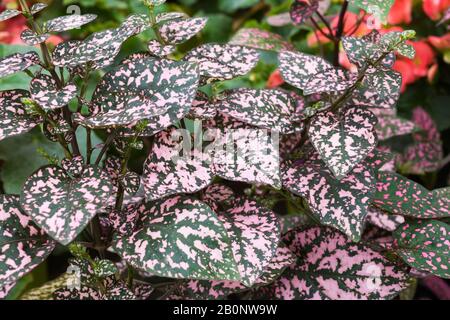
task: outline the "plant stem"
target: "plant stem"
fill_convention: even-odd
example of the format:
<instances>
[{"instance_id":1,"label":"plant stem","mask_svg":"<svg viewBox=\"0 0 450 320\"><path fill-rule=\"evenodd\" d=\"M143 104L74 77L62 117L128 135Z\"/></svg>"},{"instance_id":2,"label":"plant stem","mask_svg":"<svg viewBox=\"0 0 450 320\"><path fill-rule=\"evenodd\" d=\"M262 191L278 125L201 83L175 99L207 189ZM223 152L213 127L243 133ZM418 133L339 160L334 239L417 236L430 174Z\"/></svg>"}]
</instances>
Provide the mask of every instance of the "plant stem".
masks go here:
<instances>
[{"instance_id":1,"label":"plant stem","mask_svg":"<svg viewBox=\"0 0 450 320\"><path fill-rule=\"evenodd\" d=\"M346 12L348 7L348 2L349 1L345 0L341 8L341 10L339 16L338 24L336 34L334 40L334 58L333 62L335 66L339 66L339 52L340 42L344 31L345 17Z\"/></svg>"},{"instance_id":2,"label":"plant stem","mask_svg":"<svg viewBox=\"0 0 450 320\"><path fill-rule=\"evenodd\" d=\"M95 162L95 166L98 166L104 154L105 154L109 147L116 137L118 133L118 129L117 129L110 133L110 134L104 144Z\"/></svg>"},{"instance_id":3,"label":"plant stem","mask_svg":"<svg viewBox=\"0 0 450 320\"><path fill-rule=\"evenodd\" d=\"M105 249L103 240L101 238L101 229L100 220L98 214L90 221L90 225L92 232L92 236L94 240L94 246L97 251L98 252L101 259L104 259L106 255L105 253Z\"/></svg>"}]
</instances>

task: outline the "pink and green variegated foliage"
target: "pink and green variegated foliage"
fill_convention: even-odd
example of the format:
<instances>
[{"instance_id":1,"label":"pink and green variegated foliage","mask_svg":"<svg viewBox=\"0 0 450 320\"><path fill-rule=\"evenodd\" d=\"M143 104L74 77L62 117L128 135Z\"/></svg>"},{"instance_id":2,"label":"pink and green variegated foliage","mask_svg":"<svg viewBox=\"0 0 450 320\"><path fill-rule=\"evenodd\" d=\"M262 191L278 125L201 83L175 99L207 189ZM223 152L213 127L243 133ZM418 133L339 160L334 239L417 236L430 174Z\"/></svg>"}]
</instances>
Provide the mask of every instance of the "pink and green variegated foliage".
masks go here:
<instances>
[{"instance_id":1,"label":"pink and green variegated foliage","mask_svg":"<svg viewBox=\"0 0 450 320\"><path fill-rule=\"evenodd\" d=\"M235 21L229 43L207 43L217 22L179 12L164 12L163 0L144 0L150 12L131 15L112 29L98 30L83 39L71 40L67 31L84 28L98 17L94 14L68 15L41 22L48 15L35 15L47 6L20 1L20 10L9 9L0 13L0 22L24 14L28 27L20 30L22 42L36 47L0 58L0 78L9 87L0 92L0 140L2 192L11 189L9 168L22 166L7 143L24 138L27 144L23 149L33 149L33 159L19 147L17 156L28 162L13 185L21 184L16 195L0 195L0 298L11 297L20 288L22 278L47 259L55 247L66 247L73 257L66 261L70 268L56 279L64 280L50 290L54 299L97 300L134 299L392 299L409 286L409 278L423 272L449 279L449 247L450 189L442 184L430 191L415 180L432 189L435 173L446 164L439 129L443 123L432 120L435 110L417 107L409 118L400 98L402 80L394 65L396 56L413 57L412 32L371 32L362 38L354 36L335 9L327 13L328 0L291 0L286 12L268 19L269 25L259 20L268 9L259 3L249 11L258 22ZM304 33L269 26L296 28L302 23L307 29L331 22L317 35L330 39L334 46L324 46L321 56L297 51ZM352 0L350 4L385 18L392 0ZM340 47L352 66L348 70L339 65ZM63 42L49 46L53 33L65 32ZM9 80L22 76L28 81L18 89ZM335 47L334 63L327 60L329 47ZM395 172L418 175L407 178Z\"/></svg>"},{"instance_id":2,"label":"pink and green variegated foliage","mask_svg":"<svg viewBox=\"0 0 450 320\"><path fill-rule=\"evenodd\" d=\"M373 200L374 205L388 212L409 217L420 219L425 219L446 218L450 217L450 199L448 191L449 187L442 189L438 189L430 191L421 185L398 174L389 172L379 172L377 177L376 190Z\"/></svg>"},{"instance_id":3,"label":"pink and green variegated foliage","mask_svg":"<svg viewBox=\"0 0 450 320\"><path fill-rule=\"evenodd\" d=\"M139 218L137 230L129 236L124 237L119 235L114 236L113 249L125 260L132 265L149 273L161 276L175 278L205 279L216 280L240 280L240 275L234 259L229 236L226 229L221 221L211 208L202 202L185 196L175 196L154 202L143 202L137 207Z\"/></svg>"},{"instance_id":4,"label":"pink and green variegated foliage","mask_svg":"<svg viewBox=\"0 0 450 320\"><path fill-rule=\"evenodd\" d=\"M67 244L74 240L77 235L82 231L93 217L111 203L115 189L107 174L103 170L93 167L86 167L78 177L72 177L63 169L57 166L47 166L38 170L26 180L21 197L21 204L25 212L45 231L53 238L63 244Z\"/></svg>"},{"instance_id":5,"label":"pink and green variegated foliage","mask_svg":"<svg viewBox=\"0 0 450 320\"><path fill-rule=\"evenodd\" d=\"M366 245L352 242L342 234L330 228L313 227L305 230L293 230L286 235L284 240L290 250L296 254L297 258L296 263L289 266L279 279L271 285L260 289L259 296L265 298L289 300L295 299L310 300L351 300L388 299L394 297L407 286L408 273L405 268L397 265Z\"/></svg>"},{"instance_id":6,"label":"pink and green variegated foliage","mask_svg":"<svg viewBox=\"0 0 450 320\"><path fill-rule=\"evenodd\" d=\"M449 279L450 277L450 226L442 221L432 220L418 220L413 222L408 222L400 226L394 233L395 242L394 244L395 250L403 259L407 263L414 268L431 273L438 276Z\"/></svg>"},{"instance_id":7,"label":"pink and green variegated foliage","mask_svg":"<svg viewBox=\"0 0 450 320\"><path fill-rule=\"evenodd\" d=\"M10 288L18 280L44 261L53 250L56 243L45 234L42 230L37 227L29 216L23 210L20 205L18 196L10 195L0 195L0 288L4 288L6 293L6 287Z\"/></svg>"}]
</instances>

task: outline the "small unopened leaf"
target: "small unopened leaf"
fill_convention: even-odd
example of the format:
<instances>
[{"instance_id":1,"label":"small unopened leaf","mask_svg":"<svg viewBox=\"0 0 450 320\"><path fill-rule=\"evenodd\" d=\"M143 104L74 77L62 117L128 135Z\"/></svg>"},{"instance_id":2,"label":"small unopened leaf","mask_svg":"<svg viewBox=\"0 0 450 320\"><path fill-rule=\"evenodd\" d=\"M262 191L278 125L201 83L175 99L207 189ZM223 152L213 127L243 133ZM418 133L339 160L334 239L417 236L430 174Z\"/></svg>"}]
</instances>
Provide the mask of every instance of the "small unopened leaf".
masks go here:
<instances>
[{"instance_id":1,"label":"small unopened leaf","mask_svg":"<svg viewBox=\"0 0 450 320\"><path fill-rule=\"evenodd\" d=\"M78 235L95 215L99 211L103 209L109 204L114 193L114 188L106 173L99 168L89 167L84 170L81 176L74 178L70 177L63 169L55 166L47 166L38 170L25 182L22 193L21 202L23 208L42 229L46 231L49 235L63 244L68 244Z\"/></svg>"},{"instance_id":2,"label":"small unopened leaf","mask_svg":"<svg viewBox=\"0 0 450 320\"><path fill-rule=\"evenodd\" d=\"M218 79L222 80L229 79L246 74L252 70L255 66L259 59L259 55L257 51L253 49L239 46L212 44L205 44L192 50L186 55L184 59L191 62L198 63L199 65L201 75L207 78Z\"/></svg>"},{"instance_id":3,"label":"small unopened leaf","mask_svg":"<svg viewBox=\"0 0 450 320\"><path fill-rule=\"evenodd\" d=\"M47 8L48 4L44 3L36 3L31 6L30 10L33 15L41 11L46 8Z\"/></svg>"},{"instance_id":4,"label":"small unopened leaf","mask_svg":"<svg viewBox=\"0 0 450 320\"><path fill-rule=\"evenodd\" d=\"M76 14L71 15L61 16L54 19L47 21L44 25L44 29L48 32L60 32L78 28L96 19L98 15L92 14L86 14L82 15Z\"/></svg>"},{"instance_id":5,"label":"small unopened leaf","mask_svg":"<svg viewBox=\"0 0 450 320\"><path fill-rule=\"evenodd\" d=\"M13 283L29 272L45 260L55 247L55 242L48 238L45 233L38 228L33 222L30 217L25 214L21 208L19 202L19 197L11 195L0 195L0 287Z\"/></svg>"},{"instance_id":6,"label":"small unopened leaf","mask_svg":"<svg viewBox=\"0 0 450 320\"><path fill-rule=\"evenodd\" d=\"M396 240L395 247L396 252L400 255L407 264L416 269L429 272L440 277L450 279L450 226L442 221L431 220L429 221L420 221L409 222L402 225L393 233Z\"/></svg>"},{"instance_id":7,"label":"small unopened leaf","mask_svg":"<svg viewBox=\"0 0 450 320\"><path fill-rule=\"evenodd\" d=\"M131 195L133 195L139 190L140 184L140 180L141 180L138 174L134 172L128 171L122 178L120 183L124 189L125 192Z\"/></svg>"},{"instance_id":8,"label":"small unopened leaf","mask_svg":"<svg viewBox=\"0 0 450 320\"><path fill-rule=\"evenodd\" d=\"M321 158L327 165L338 179L344 178L351 169L361 161L375 148L377 141L374 127L377 123L377 119L374 114L367 110L359 108L352 107L347 109L338 118L333 112L324 112L315 117L311 123L308 133L314 146L319 153Z\"/></svg>"},{"instance_id":9,"label":"small unopened leaf","mask_svg":"<svg viewBox=\"0 0 450 320\"><path fill-rule=\"evenodd\" d=\"M142 203L138 209L140 220L140 229L130 236L122 237L116 235L113 241L113 248L122 258L132 265L147 272L164 277L219 280L239 280L240 278L231 248L230 240L224 227L214 212L205 203L182 196L176 196L153 202Z\"/></svg>"}]
</instances>

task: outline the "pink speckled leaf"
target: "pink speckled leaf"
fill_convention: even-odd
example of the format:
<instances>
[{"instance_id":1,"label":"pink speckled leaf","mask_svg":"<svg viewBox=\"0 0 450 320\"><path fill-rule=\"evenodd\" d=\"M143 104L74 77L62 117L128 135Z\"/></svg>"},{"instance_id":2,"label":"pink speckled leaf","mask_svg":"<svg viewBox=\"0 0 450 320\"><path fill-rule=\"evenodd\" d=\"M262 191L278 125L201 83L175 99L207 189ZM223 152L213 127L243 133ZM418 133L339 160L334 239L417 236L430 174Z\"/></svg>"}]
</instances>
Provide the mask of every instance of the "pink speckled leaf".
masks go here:
<instances>
[{"instance_id":1,"label":"pink speckled leaf","mask_svg":"<svg viewBox=\"0 0 450 320\"><path fill-rule=\"evenodd\" d=\"M172 45L164 45L160 44L157 40L150 40L148 44L148 49L150 53L158 57L165 57L173 53L176 49L176 47Z\"/></svg>"},{"instance_id":2,"label":"pink speckled leaf","mask_svg":"<svg viewBox=\"0 0 450 320\"><path fill-rule=\"evenodd\" d=\"M259 59L259 55L257 51L253 49L239 46L212 44L205 44L192 50L185 56L185 60L199 64L200 72L203 77L222 80L230 79L246 74L255 67Z\"/></svg>"},{"instance_id":3,"label":"pink speckled leaf","mask_svg":"<svg viewBox=\"0 0 450 320\"><path fill-rule=\"evenodd\" d=\"M197 148L192 148L191 136L187 131L181 132L172 126L172 128L159 133L155 136L152 150L144 165L143 181L147 200L154 200L175 194L184 193L194 193L204 188L212 182L213 174L211 167L211 158L209 154L203 152ZM182 146L189 147L186 149Z\"/></svg>"},{"instance_id":4,"label":"pink speckled leaf","mask_svg":"<svg viewBox=\"0 0 450 320\"><path fill-rule=\"evenodd\" d=\"M7 283L3 285L0 285L0 299L5 299L14 287L15 287L16 283L17 282L10 282L12 283Z\"/></svg>"},{"instance_id":5,"label":"pink speckled leaf","mask_svg":"<svg viewBox=\"0 0 450 320\"><path fill-rule=\"evenodd\" d=\"M5 57L0 60L0 78L8 76L17 72L25 70L32 66L36 65L40 63L40 59L37 53L32 51L27 53L16 53Z\"/></svg>"},{"instance_id":6,"label":"pink speckled leaf","mask_svg":"<svg viewBox=\"0 0 450 320\"><path fill-rule=\"evenodd\" d=\"M368 35L361 38L351 37L343 37L342 42L344 50L349 60L354 64L361 68L370 63L375 63L379 59L380 59L384 52L383 48L378 44L382 36L375 30ZM388 68L392 67L392 66L395 61L395 54L390 54L383 60L382 65Z\"/></svg>"},{"instance_id":7,"label":"pink speckled leaf","mask_svg":"<svg viewBox=\"0 0 450 320\"><path fill-rule=\"evenodd\" d=\"M66 158L61 161L61 167L68 173L72 176L74 177L78 177L79 176L83 173L84 169L84 158L81 156L76 156L71 159L67 158Z\"/></svg>"},{"instance_id":8,"label":"pink speckled leaf","mask_svg":"<svg viewBox=\"0 0 450 320\"><path fill-rule=\"evenodd\" d=\"M400 225L405 222L405 218L400 215L393 215L389 214L382 210L376 207L373 206L369 207L369 212L367 216L367 221L372 224L382 229L390 231L394 231Z\"/></svg>"},{"instance_id":9,"label":"pink speckled leaf","mask_svg":"<svg viewBox=\"0 0 450 320\"><path fill-rule=\"evenodd\" d=\"M208 18L190 18L188 19L182 19L170 20L163 24L159 30L161 36L165 43L172 45L180 44L187 41L193 37L203 29L206 25Z\"/></svg>"},{"instance_id":10,"label":"pink speckled leaf","mask_svg":"<svg viewBox=\"0 0 450 320\"><path fill-rule=\"evenodd\" d=\"M400 95L400 93L402 78L401 74L395 71L388 69L378 69L372 70L366 73L360 85L355 88L350 99L350 104L357 106L390 109L395 106Z\"/></svg>"},{"instance_id":11,"label":"pink speckled leaf","mask_svg":"<svg viewBox=\"0 0 450 320\"><path fill-rule=\"evenodd\" d=\"M302 24L311 17L314 13L319 7L319 0L294 0L294 1L290 9L290 16L292 21L294 25L298 25Z\"/></svg>"},{"instance_id":12,"label":"pink speckled leaf","mask_svg":"<svg viewBox=\"0 0 450 320\"><path fill-rule=\"evenodd\" d=\"M111 197L114 196L115 188L105 172L97 168L91 167L87 167L80 176L76 178L71 178L62 168L55 166L48 166L40 169L27 179L22 190L21 203L24 209L40 227L56 240L63 244L68 244L78 235L95 215L97 213L111 203Z\"/></svg>"},{"instance_id":13,"label":"pink speckled leaf","mask_svg":"<svg viewBox=\"0 0 450 320\"><path fill-rule=\"evenodd\" d=\"M111 210L108 214L108 220L113 230L123 236L127 235L131 235L136 229L138 220L138 216L139 212L138 211L135 203L126 204L121 211L115 210Z\"/></svg>"},{"instance_id":14,"label":"pink speckled leaf","mask_svg":"<svg viewBox=\"0 0 450 320\"><path fill-rule=\"evenodd\" d=\"M30 10L33 15L39 12L48 7L48 4L44 3L38 3L40 2L33 4L30 8Z\"/></svg>"},{"instance_id":15,"label":"pink speckled leaf","mask_svg":"<svg viewBox=\"0 0 450 320\"><path fill-rule=\"evenodd\" d=\"M314 227L305 230L289 232L285 239L289 249L297 255L297 262L286 269L281 278L272 285L261 290L263 295L272 299L289 300L297 299L302 300L369 300L392 299L407 286L407 269L396 265L380 254L364 244L352 242L339 232L329 228Z\"/></svg>"},{"instance_id":16,"label":"pink speckled leaf","mask_svg":"<svg viewBox=\"0 0 450 320\"><path fill-rule=\"evenodd\" d=\"M229 44L243 46L252 48L257 49L269 51L273 51L277 52L283 50L292 50L294 49L293 45L286 41L279 35L268 31L255 28L242 28L235 34L229 42Z\"/></svg>"},{"instance_id":17,"label":"pink speckled leaf","mask_svg":"<svg viewBox=\"0 0 450 320\"><path fill-rule=\"evenodd\" d=\"M12 18L17 16L21 14L21 11L14 9L7 9L0 13L0 22L5 21Z\"/></svg>"},{"instance_id":18,"label":"pink speckled leaf","mask_svg":"<svg viewBox=\"0 0 450 320\"><path fill-rule=\"evenodd\" d=\"M405 172L412 174L424 174L428 172L432 172L437 170L441 167L441 163L443 156L443 147L440 134L431 116L421 107L416 107L413 112L413 120L417 127L421 129L421 131L413 134L414 143L406 149L400 159L401 163L405 164Z\"/></svg>"},{"instance_id":19,"label":"pink speckled leaf","mask_svg":"<svg viewBox=\"0 0 450 320\"><path fill-rule=\"evenodd\" d=\"M0 195L0 287L13 283L29 272L45 260L55 247L55 242L48 238L45 233L35 226L31 218L26 215L21 208L19 202L19 197L11 195Z\"/></svg>"},{"instance_id":20,"label":"pink speckled leaf","mask_svg":"<svg viewBox=\"0 0 450 320\"><path fill-rule=\"evenodd\" d=\"M159 13L156 17L156 23L159 24L166 21L182 19L187 18L189 17L183 12L162 12L164 13Z\"/></svg>"},{"instance_id":21,"label":"pink speckled leaf","mask_svg":"<svg viewBox=\"0 0 450 320\"><path fill-rule=\"evenodd\" d=\"M45 22L44 27L45 32L60 32L78 28L86 24L91 22L97 18L97 15L93 14L86 14L82 15L76 14L61 16Z\"/></svg>"},{"instance_id":22,"label":"pink speckled leaf","mask_svg":"<svg viewBox=\"0 0 450 320\"><path fill-rule=\"evenodd\" d=\"M62 135L65 141L68 143L72 140L74 136L71 131L70 125L64 117L60 109L55 110L55 111L47 113L47 117L53 121L44 120L43 128L43 132L46 137L50 140L54 142L59 142L58 135Z\"/></svg>"},{"instance_id":23,"label":"pink speckled leaf","mask_svg":"<svg viewBox=\"0 0 450 320\"><path fill-rule=\"evenodd\" d=\"M399 227L394 233L394 237L396 241L394 246L396 251L408 265L416 269L429 272L440 277L450 279L450 226L442 221L432 220L427 221L423 220L408 222Z\"/></svg>"},{"instance_id":24,"label":"pink speckled leaf","mask_svg":"<svg viewBox=\"0 0 450 320\"><path fill-rule=\"evenodd\" d=\"M375 180L372 169L364 163L359 164L344 178L340 180L336 180L330 171L326 168L319 164L311 164L306 163L296 165L284 172L283 183L288 190L297 195L304 197L313 213L320 219L321 223L339 229L354 241L359 241L363 231L364 220L368 213L369 204L375 190L374 189Z\"/></svg>"},{"instance_id":25,"label":"pink speckled leaf","mask_svg":"<svg viewBox=\"0 0 450 320\"><path fill-rule=\"evenodd\" d=\"M416 130L415 124L411 121L398 117L395 110L382 110L374 111L378 109L371 109L376 115L378 120L378 124L376 125L376 129L377 135L379 140L386 140L396 136L399 136L409 134Z\"/></svg>"},{"instance_id":26,"label":"pink speckled leaf","mask_svg":"<svg viewBox=\"0 0 450 320\"><path fill-rule=\"evenodd\" d=\"M390 213L408 216L423 219L439 218L450 217L450 195L444 191L446 189L438 189L434 191L429 191L421 185L398 174L389 172L378 172L378 181L376 185L377 190L374 196L373 203L378 207Z\"/></svg>"},{"instance_id":27,"label":"pink speckled leaf","mask_svg":"<svg viewBox=\"0 0 450 320\"><path fill-rule=\"evenodd\" d=\"M368 110L352 107L343 111L341 115L340 120L333 112L325 112L318 115L312 121L308 133L313 145L319 153L321 158L327 165L338 179L345 177L352 168L366 157L368 153L374 149L377 143L377 139L374 127L377 122L376 116Z\"/></svg>"},{"instance_id":28,"label":"pink speckled leaf","mask_svg":"<svg viewBox=\"0 0 450 320\"><path fill-rule=\"evenodd\" d=\"M239 181L251 183L259 183L271 185L277 188L281 187L280 169L280 162L278 140L278 134L271 134L266 130L255 128L242 128L233 130L215 130L216 135L215 140L211 146L214 169L215 174L225 179L233 181Z\"/></svg>"},{"instance_id":29,"label":"pink speckled leaf","mask_svg":"<svg viewBox=\"0 0 450 320\"><path fill-rule=\"evenodd\" d=\"M291 118L294 112L295 106L295 102L290 95L282 91L277 90L251 89L238 89L225 93L225 98L219 102L217 108L222 112L242 122L247 123L262 128L277 131L281 133L292 133L294 129L291 122Z\"/></svg>"},{"instance_id":30,"label":"pink speckled leaf","mask_svg":"<svg viewBox=\"0 0 450 320\"><path fill-rule=\"evenodd\" d=\"M220 184L215 183L208 186L204 191L202 195L201 200L213 209L214 212L224 211L231 208L234 204L235 199L236 201L236 196L234 192L230 187Z\"/></svg>"},{"instance_id":31,"label":"pink speckled leaf","mask_svg":"<svg viewBox=\"0 0 450 320\"><path fill-rule=\"evenodd\" d=\"M217 105L209 100L208 96L202 92L198 90L197 95L192 104L192 108L190 109L188 117L195 119L201 119L203 120L212 119L216 116L217 112Z\"/></svg>"},{"instance_id":32,"label":"pink speckled leaf","mask_svg":"<svg viewBox=\"0 0 450 320\"><path fill-rule=\"evenodd\" d=\"M249 288L237 281L217 281L195 280L189 280L188 282L176 285L175 286L173 294L168 297L169 300L187 299L206 300L218 300L227 299L230 294L234 294L249 290ZM265 269L260 278L256 280L254 287L258 287L262 285L266 285L276 280L289 265L295 263L296 259L295 255L283 244L277 248L275 255Z\"/></svg>"},{"instance_id":33,"label":"pink speckled leaf","mask_svg":"<svg viewBox=\"0 0 450 320\"><path fill-rule=\"evenodd\" d=\"M277 217L272 211L257 204L256 202L242 198L234 203L233 208L226 211L218 213L219 218L223 223L228 233L232 246L233 254L241 276L241 282L247 286L252 286L262 274L264 270L269 264L275 255L280 237L280 228Z\"/></svg>"},{"instance_id":34,"label":"pink speckled leaf","mask_svg":"<svg viewBox=\"0 0 450 320\"><path fill-rule=\"evenodd\" d=\"M284 80L295 87L303 90L307 86L309 82L315 75L319 75L325 71L335 69L332 65L323 59L315 56L306 54L300 52L282 51L279 56L279 60L280 64L279 69Z\"/></svg>"},{"instance_id":35,"label":"pink speckled leaf","mask_svg":"<svg viewBox=\"0 0 450 320\"><path fill-rule=\"evenodd\" d=\"M234 260L229 237L225 228L214 212L205 204L199 201L182 196L176 196L153 202L142 203L138 208L140 220L138 224L140 229L130 236L122 237L116 234L113 240L113 248L122 258L135 267L156 275L173 278L205 279L216 280L239 280L240 276Z\"/></svg>"},{"instance_id":36,"label":"pink speckled leaf","mask_svg":"<svg viewBox=\"0 0 450 320\"><path fill-rule=\"evenodd\" d=\"M20 35L21 40L25 43L30 46L32 46L45 42L51 35L47 33L39 35L37 34L33 31L29 29L25 29Z\"/></svg>"},{"instance_id":37,"label":"pink speckled leaf","mask_svg":"<svg viewBox=\"0 0 450 320\"><path fill-rule=\"evenodd\" d=\"M341 69L330 69L317 73L319 74L312 74L304 85L303 90L304 95L309 95L317 93L328 93L326 92L336 93L343 92L355 84L355 80L352 75Z\"/></svg>"},{"instance_id":38,"label":"pink speckled leaf","mask_svg":"<svg viewBox=\"0 0 450 320\"><path fill-rule=\"evenodd\" d=\"M29 98L29 92L22 90L12 90L8 91L0 91L0 140L12 136L27 132L42 122L41 118L37 116L27 114L21 101L22 98Z\"/></svg>"},{"instance_id":39,"label":"pink speckled leaf","mask_svg":"<svg viewBox=\"0 0 450 320\"><path fill-rule=\"evenodd\" d=\"M77 91L77 87L73 84L68 84L63 89L59 89L55 80L50 76L45 74L41 74L34 78L33 78L30 84L30 91L32 99L40 105L45 111L61 108L68 104L72 99L76 97Z\"/></svg>"},{"instance_id":40,"label":"pink speckled leaf","mask_svg":"<svg viewBox=\"0 0 450 320\"><path fill-rule=\"evenodd\" d=\"M106 74L97 86L92 103L103 111L90 118L77 117L77 121L89 127L95 128L134 124L140 120L166 115L168 109L190 107L195 96L199 78L198 70L195 64L184 62L178 62L164 59L158 60L151 57L147 57L118 66Z\"/></svg>"}]
</instances>

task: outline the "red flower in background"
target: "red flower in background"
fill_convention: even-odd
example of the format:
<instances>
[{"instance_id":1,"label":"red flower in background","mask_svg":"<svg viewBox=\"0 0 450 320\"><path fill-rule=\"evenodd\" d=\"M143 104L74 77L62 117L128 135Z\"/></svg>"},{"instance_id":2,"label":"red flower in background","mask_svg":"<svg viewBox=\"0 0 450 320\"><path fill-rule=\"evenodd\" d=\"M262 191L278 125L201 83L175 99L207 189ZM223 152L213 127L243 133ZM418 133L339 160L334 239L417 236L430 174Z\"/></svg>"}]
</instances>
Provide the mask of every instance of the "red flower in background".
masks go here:
<instances>
[{"instance_id":1,"label":"red flower in background","mask_svg":"<svg viewBox=\"0 0 450 320\"><path fill-rule=\"evenodd\" d=\"M19 15L6 21L0 22L0 43L25 45L25 44L20 37L20 35L24 30L28 28L26 25L26 19L21 15ZM56 45L64 40L60 37L53 34L46 42ZM16 1L12 0L4 0L2 5L0 7L0 12L3 12L6 8L5 4Z\"/></svg>"},{"instance_id":2,"label":"red flower in background","mask_svg":"<svg viewBox=\"0 0 450 320\"><path fill-rule=\"evenodd\" d=\"M445 51L448 49L450 49L450 33L445 34L445 35L440 37L436 36L430 36L429 35L428 40L433 47L440 51Z\"/></svg>"},{"instance_id":3,"label":"red flower in background","mask_svg":"<svg viewBox=\"0 0 450 320\"><path fill-rule=\"evenodd\" d=\"M279 70L277 69L270 75L268 80L266 86L268 89L272 89L276 88L280 86L284 83L284 79L283 79Z\"/></svg>"},{"instance_id":4,"label":"red flower in background","mask_svg":"<svg viewBox=\"0 0 450 320\"><path fill-rule=\"evenodd\" d=\"M392 25L403 24L407 24L411 23L412 17L412 10L413 4L412 0L395 0L395 1L388 16L388 23Z\"/></svg>"},{"instance_id":5,"label":"red flower in background","mask_svg":"<svg viewBox=\"0 0 450 320\"><path fill-rule=\"evenodd\" d=\"M450 7L450 0L423 0L422 6L423 10L427 16L431 19L435 21L441 19L442 15L446 10L446 9Z\"/></svg>"}]
</instances>

